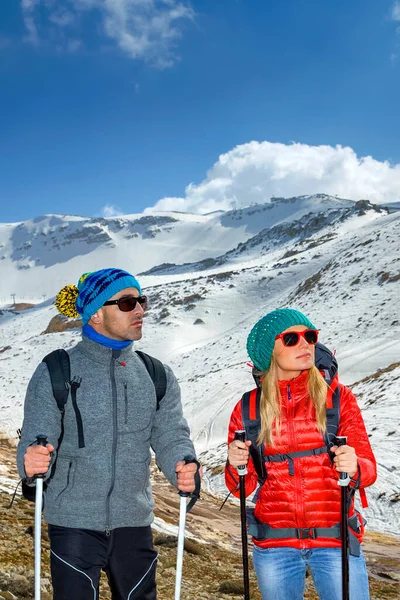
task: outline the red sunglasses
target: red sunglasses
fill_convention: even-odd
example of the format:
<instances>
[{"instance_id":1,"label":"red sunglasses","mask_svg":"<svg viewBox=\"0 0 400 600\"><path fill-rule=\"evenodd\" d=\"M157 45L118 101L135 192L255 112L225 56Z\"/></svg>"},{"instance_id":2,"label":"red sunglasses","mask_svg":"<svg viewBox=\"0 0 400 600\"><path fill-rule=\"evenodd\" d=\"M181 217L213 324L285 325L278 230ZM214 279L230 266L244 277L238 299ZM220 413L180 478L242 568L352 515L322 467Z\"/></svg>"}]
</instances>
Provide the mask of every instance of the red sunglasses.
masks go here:
<instances>
[{"instance_id":1,"label":"red sunglasses","mask_svg":"<svg viewBox=\"0 0 400 600\"><path fill-rule=\"evenodd\" d=\"M147 307L147 296L142 295L137 297L133 296L125 296L120 298L116 300L110 300L105 302L103 306L110 305L118 305L119 310L123 312L129 312L135 309L138 302L145 311Z\"/></svg>"},{"instance_id":2,"label":"red sunglasses","mask_svg":"<svg viewBox=\"0 0 400 600\"><path fill-rule=\"evenodd\" d=\"M277 335L275 339L281 339L284 345L284 346L291 347L298 345L302 336L309 345L314 345L318 342L318 338L319 330L308 329L303 331L297 332L296 331L290 332L285 332Z\"/></svg>"}]
</instances>

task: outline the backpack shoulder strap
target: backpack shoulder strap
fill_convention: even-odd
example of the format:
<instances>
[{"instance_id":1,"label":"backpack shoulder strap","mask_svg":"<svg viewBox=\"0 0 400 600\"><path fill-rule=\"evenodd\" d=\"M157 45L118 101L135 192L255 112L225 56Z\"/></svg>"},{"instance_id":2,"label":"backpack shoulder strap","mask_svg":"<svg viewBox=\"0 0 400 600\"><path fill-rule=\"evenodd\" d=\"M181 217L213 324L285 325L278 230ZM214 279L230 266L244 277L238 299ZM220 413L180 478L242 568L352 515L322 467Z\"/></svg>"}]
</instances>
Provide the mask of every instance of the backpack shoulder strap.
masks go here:
<instances>
[{"instance_id":1,"label":"backpack shoulder strap","mask_svg":"<svg viewBox=\"0 0 400 600\"><path fill-rule=\"evenodd\" d=\"M339 425L340 417L340 391L338 377L338 367L336 359L334 355L327 347L318 342L315 347L315 363L320 372L323 376L328 386L326 402L326 433L324 437L325 443L329 449L334 444Z\"/></svg>"},{"instance_id":2,"label":"backpack shoulder strap","mask_svg":"<svg viewBox=\"0 0 400 600\"><path fill-rule=\"evenodd\" d=\"M335 444L335 440L339 426L340 416L340 390L337 376L330 382L327 382L329 386L327 397L326 410L326 428L325 441L328 448Z\"/></svg>"},{"instance_id":3,"label":"backpack shoulder strap","mask_svg":"<svg viewBox=\"0 0 400 600\"><path fill-rule=\"evenodd\" d=\"M136 353L140 358L143 362L154 384L155 388L157 401L157 405L156 410L159 410L161 400L165 396L167 384L167 380L165 368L162 362L155 358L141 351L136 351Z\"/></svg>"},{"instance_id":4,"label":"backpack shoulder strap","mask_svg":"<svg viewBox=\"0 0 400 600\"><path fill-rule=\"evenodd\" d=\"M69 393L68 381L69 383L71 377L70 368L70 361L68 353L63 349L58 349L45 356L42 361L46 363L48 368L51 380L53 395L57 403L59 410L63 412Z\"/></svg>"},{"instance_id":5,"label":"backpack shoulder strap","mask_svg":"<svg viewBox=\"0 0 400 600\"><path fill-rule=\"evenodd\" d=\"M261 391L259 387L249 392L244 393L241 400L242 406L242 415L243 425L246 432L246 440L250 440L252 443L249 449L254 466L258 476L259 484L262 485L267 477L264 459L264 444L258 445L258 438L261 428L260 407Z\"/></svg>"}]
</instances>

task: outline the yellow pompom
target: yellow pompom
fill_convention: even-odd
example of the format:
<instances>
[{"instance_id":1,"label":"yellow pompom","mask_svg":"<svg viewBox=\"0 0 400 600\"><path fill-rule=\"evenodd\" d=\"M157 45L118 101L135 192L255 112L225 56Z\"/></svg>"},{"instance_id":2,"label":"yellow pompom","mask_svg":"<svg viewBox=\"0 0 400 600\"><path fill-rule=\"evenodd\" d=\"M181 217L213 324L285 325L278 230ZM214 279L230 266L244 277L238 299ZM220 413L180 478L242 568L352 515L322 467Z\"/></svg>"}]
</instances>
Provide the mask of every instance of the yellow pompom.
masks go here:
<instances>
[{"instance_id":1,"label":"yellow pompom","mask_svg":"<svg viewBox=\"0 0 400 600\"><path fill-rule=\"evenodd\" d=\"M78 288L75 285L71 284L62 288L58 294L57 293L55 304L59 312L64 315L71 318L78 318L79 314L76 309L76 300L78 296L79 292Z\"/></svg>"}]
</instances>

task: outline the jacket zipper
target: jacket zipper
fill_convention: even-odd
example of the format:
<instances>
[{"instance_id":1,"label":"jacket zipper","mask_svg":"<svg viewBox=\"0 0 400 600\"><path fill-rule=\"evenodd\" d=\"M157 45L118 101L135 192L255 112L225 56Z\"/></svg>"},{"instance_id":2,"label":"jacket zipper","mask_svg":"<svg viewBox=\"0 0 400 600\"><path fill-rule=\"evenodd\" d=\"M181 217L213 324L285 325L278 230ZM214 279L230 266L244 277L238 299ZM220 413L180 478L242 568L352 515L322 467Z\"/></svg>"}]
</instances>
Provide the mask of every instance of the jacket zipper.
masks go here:
<instances>
[{"instance_id":1,"label":"jacket zipper","mask_svg":"<svg viewBox=\"0 0 400 600\"><path fill-rule=\"evenodd\" d=\"M303 522L303 513L304 509L303 504L301 480L301 472L300 465L294 460L294 475L295 479L296 501L296 524L299 529L301 525L298 518L300 514ZM287 387L288 404L289 408L288 415L288 419L290 442L289 452L292 448L295 450L294 418L294 404L289 383ZM304 549L306 546L303 541L300 546Z\"/></svg>"},{"instance_id":2,"label":"jacket zipper","mask_svg":"<svg viewBox=\"0 0 400 600\"><path fill-rule=\"evenodd\" d=\"M115 362L121 352L113 350L110 367L110 375L112 391L113 415L113 440L112 449L111 480L111 484L107 496L106 519L106 526L105 531L107 535L110 535L111 528L110 527L110 505L111 497L115 484L116 458L117 436L117 390L115 376Z\"/></svg>"}]
</instances>

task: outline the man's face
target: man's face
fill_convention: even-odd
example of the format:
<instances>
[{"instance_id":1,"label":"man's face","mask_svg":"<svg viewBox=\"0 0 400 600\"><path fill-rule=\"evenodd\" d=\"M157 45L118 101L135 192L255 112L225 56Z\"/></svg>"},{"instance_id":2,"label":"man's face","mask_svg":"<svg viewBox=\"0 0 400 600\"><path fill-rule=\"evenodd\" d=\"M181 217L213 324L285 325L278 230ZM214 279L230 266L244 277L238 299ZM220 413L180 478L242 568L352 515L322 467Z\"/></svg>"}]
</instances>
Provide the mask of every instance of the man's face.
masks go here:
<instances>
[{"instance_id":1,"label":"man's face","mask_svg":"<svg viewBox=\"0 0 400 600\"><path fill-rule=\"evenodd\" d=\"M97 332L109 338L119 341L133 341L140 340L142 336L142 323L144 310L140 303L136 301L136 305L133 310L126 312L122 311L117 304L102 306L92 317L89 323ZM135 288L131 287L120 291L108 300L117 300L126 297L139 297L139 291Z\"/></svg>"}]
</instances>

